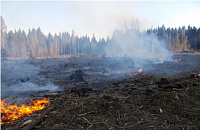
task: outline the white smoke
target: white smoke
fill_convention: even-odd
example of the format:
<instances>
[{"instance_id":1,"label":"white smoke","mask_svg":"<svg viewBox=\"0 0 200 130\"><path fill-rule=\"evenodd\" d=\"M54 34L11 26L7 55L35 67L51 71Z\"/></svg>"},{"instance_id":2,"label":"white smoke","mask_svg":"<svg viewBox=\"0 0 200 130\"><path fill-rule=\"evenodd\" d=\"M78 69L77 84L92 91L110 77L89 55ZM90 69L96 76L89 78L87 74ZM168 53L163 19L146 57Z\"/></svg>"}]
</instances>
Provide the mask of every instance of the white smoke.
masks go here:
<instances>
[{"instance_id":1,"label":"white smoke","mask_svg":"<svg viewBox=\"0 0 200 130\"><path fill-rule=\"evenodd\" d=\"M158 38L152 34L150 35L148 35L145 33L140 32L138 28L132 28L130 29L126 29L125 31L121 31L117 30L113 33L111 41L111 45L108 45L108 50L106 51L108 56L117 56L122 57L124 56L141 58L151 60L158 63L159 62L169 61L171 59L171 55L169 50L167 49L166 45L167 44L163 41L158 40Z\"/></svg>"},{"instance_id":2,"label":"white smoke","mask_svg":"<svg viewBox=\"0 0 200 130\"><path fill-rule=\"evenodd\" d=\"M50 92L55 92L62 91L62 88L53 84L51 81L43 76L38 74L40 71L40 67L38 67L34 66L26 61L22 60L5 60L7 61L2 61L1 65L1 79L2 77L1 84L1 98L16 97L14 98L23 97L28 99L33 95L35 96L39 94L42 95L43 95Z\"/></svg>"},{"instance_id":3,"label":"white smoke","mask_svg":"<svg viewBox=\"0 0 200 130\"><path fill-rule=\"evenodd\" d=\"M13 84L9 86L2 85L2 91L1 89L2 95L2 97L6 96L15 95L32 95L37 94L41 92L41 93L48 92L54 92L62 90L59 87L52 84L47 84L43 86L39 86L36 84L34 84L30 82L25 82L23 83Z\"/></svg>"}]
</instances>

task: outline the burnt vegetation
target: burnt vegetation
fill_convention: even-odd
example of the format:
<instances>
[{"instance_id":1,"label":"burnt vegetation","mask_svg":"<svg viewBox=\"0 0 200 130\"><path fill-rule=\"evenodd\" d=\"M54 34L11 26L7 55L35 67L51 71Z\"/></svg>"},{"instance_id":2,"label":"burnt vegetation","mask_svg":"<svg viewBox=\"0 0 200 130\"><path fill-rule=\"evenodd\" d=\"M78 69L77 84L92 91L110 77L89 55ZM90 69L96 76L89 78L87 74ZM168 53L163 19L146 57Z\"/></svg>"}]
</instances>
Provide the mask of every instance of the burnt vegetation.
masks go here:
<instances>
[{"instance_id":1,"label":"burnt vegetation","mask_svg":"<svg viewBox=\"0 0 200 130\"><path fill-rule=\"evenodd\" d=\"M199 91L200 93L199 55L178 55L173 58L179 59L183 59L178 62L173 61L157 64L151 64L143 65L143 72L139 73L135 71L136 75L130 75L126 73L116 73L121 69L118 65L119 60L107 59L108 58L92 59L78 59L74 58L71 60L65 58L65 61L58 59L49 59L49 63L45 63L46 59L35 60L34 63L42 66L42 67L38 76L42 75L46 77L56 85L58 85L64 88L63 94L46 94L45 97L49 99L50 103L45 109L34 113L31 115L24 117L18 119L9 124L2 125L2 129L55 129L138 129L142 128L153 129L175 129L184 128L197 129L200 127L199 119L200 115L199 110L200 101ZM112 73L108 73L109 69L102 69L112 67L118 70ZM127 63L126 68L133 67L132 64ZM104 67L99 63L104 63ZM75 64L70 65L71 61ZM150 68L145 70L146 66Z\"/></svg>"},{"instance_id":2,"label":"burnt vegetation","mask_svg":"<svg viewBox=\"0 0 200 130\"><path fill-rule=\"evenodd\" d=\"M1 17L1 37L2 79L1 83L5 90L2 92L7 92L5 98L13 102L28 95L28 99L42 97L47 98L50 103L44 110L37 111L30 115L24 116L9 123L5 123L1 125L1 129L22 129L26 130L37 129L132 129L200 129L200 61L200 56L196 53L200 48L200 30L195 27L169 28L166 29L164 25L154 29L150 29L145 32L140 32L137 28L133 27L124 31L119 30L115 30L111 38L102 38L97 41L94 35L91 39L87 36L77 37L73 30L71 35L67 32L53 35L49 33L46 37L39 28L30 30L27 34L22 30L7 32L4 21ZM168 49L178 55L169 56ZM26 87L32 89L27 91L22 91ZM18 91L19 94L13 95L14 91ZM12 88L17 90L9 92ZM14 60L14 58L20 58L20 60ZM164 53L167 56L160 56ZM18 72L19 67L22 70ZM47 90L42 88L46 86ZM171 59L167 59L168 55ZM21 60L24 58L29 60ZM20 90L16 89L16 85ZM58 85L62 90L58 89ZM124 43L125 46L120 46Z\"/></svg>"}]
</instances>

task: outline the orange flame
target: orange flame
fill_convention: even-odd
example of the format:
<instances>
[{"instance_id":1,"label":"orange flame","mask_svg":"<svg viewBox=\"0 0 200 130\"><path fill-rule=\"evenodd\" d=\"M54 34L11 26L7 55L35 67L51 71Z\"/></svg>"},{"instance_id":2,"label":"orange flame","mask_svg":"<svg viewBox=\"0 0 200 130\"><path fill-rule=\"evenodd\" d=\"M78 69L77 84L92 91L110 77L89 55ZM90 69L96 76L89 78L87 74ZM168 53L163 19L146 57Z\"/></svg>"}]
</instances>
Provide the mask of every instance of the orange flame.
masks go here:
<instances>
[{"instance_id":1,"label":"orange flame","mask_svg":"<svg viewBox=\"0 0 200 130\"><path fill-rule=\"evenodd\" d=\"M6 104L4 100L1 101L1 124L7 123L11 123L11 121L13 121L19 118L20 117L27 115L29 115L35 111L41 110L45 108L47 103L48 104L49 104L49 100L48 102L46 98L44 98L40 100L31 100L30 102L30 106L27 106L24 104L20 107L17 106L17 104L11 105Z\"/></svg>"},{"instance_id":2,"label":"orange flame","mask_svg":"<svg viewBox=\"0 0 200 130\"><path fill-rule=\"evenodd\" d=\"M175 62L178 62L182 59L175 59Z\"/></svg>"},{"instance_id":3,"label":"orange flame","mask_svg":"<svg viewBox=\"0 0 200 130\"><path fill-rule=\"evenodd\" d=\"M49 93L46 95L56 95L56 93Z\"/></svg>"},{"instance_id":4,"label":"orange flame","mask_svg":"<svg viewBox=\"0 0 200 130\"><path fill-rule=\"evenodd\" d=\"M141 73L142 72L142 68L141 67L138 71L138 73Z\"/></svg>"}]
</instances>

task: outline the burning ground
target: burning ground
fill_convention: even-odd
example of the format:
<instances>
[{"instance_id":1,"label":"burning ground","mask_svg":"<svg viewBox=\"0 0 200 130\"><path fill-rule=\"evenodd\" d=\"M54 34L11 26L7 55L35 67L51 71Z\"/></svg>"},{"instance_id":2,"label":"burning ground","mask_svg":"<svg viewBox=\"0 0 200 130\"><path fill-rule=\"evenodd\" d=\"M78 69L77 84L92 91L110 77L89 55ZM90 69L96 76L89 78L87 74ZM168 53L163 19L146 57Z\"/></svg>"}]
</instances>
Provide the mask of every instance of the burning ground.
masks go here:
<instances>
[{"instance_id":1,"label":"burning ground","mask_svg":"<svg viewBox=\"0 0 200 130\"><path fill-rule=\"evenodd\" d=\"M2 129L10 128L11 129L123 129L146 128L174 129L189 128L198 129L200 126L200 98L199 94L200 90L200 80L199 75L200 71L200 59L199 55L175 55L171 60L163 63L157 62L151 62L156 60L149 60L138 58L122 57L124 58L89 58L47 59L37 59L31 64L35 67L39 67L38 72L31 75L27 81L25 77L21 78L19 82L37 84L39 88L50 84L53 86L58 86L64 89L60 95L53 91L53 93L49 91L38 96L40 92L36 92L35 97L46 97L50 104L46 106L43 110L37 111L30 115L26 115L8 124L3 124ZM42 77L42 82L40 78L35 78L38 77Z\"/></svg>"}]
</instances>

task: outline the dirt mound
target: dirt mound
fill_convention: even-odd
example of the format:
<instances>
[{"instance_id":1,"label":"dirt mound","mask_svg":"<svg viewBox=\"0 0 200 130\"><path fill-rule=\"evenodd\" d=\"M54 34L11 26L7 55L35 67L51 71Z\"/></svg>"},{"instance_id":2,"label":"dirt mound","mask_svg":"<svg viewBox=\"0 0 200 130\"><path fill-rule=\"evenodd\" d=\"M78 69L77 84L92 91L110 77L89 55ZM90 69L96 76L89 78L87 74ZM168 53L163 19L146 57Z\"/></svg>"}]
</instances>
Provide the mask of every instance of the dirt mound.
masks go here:
<instances>
[{"instance_id":1,"label":"dirt mound","mask_svg":"<svg viewBox=\"0 0 200 130\"><path fill-rule=\"evenodd\" d=\"M87 76L88 75L81 70L76 70L74 74L70 75L70 80L73 80L77 82L85 82L85 78L84 80L83 76Z\"/></svg>"}]
</instances>

